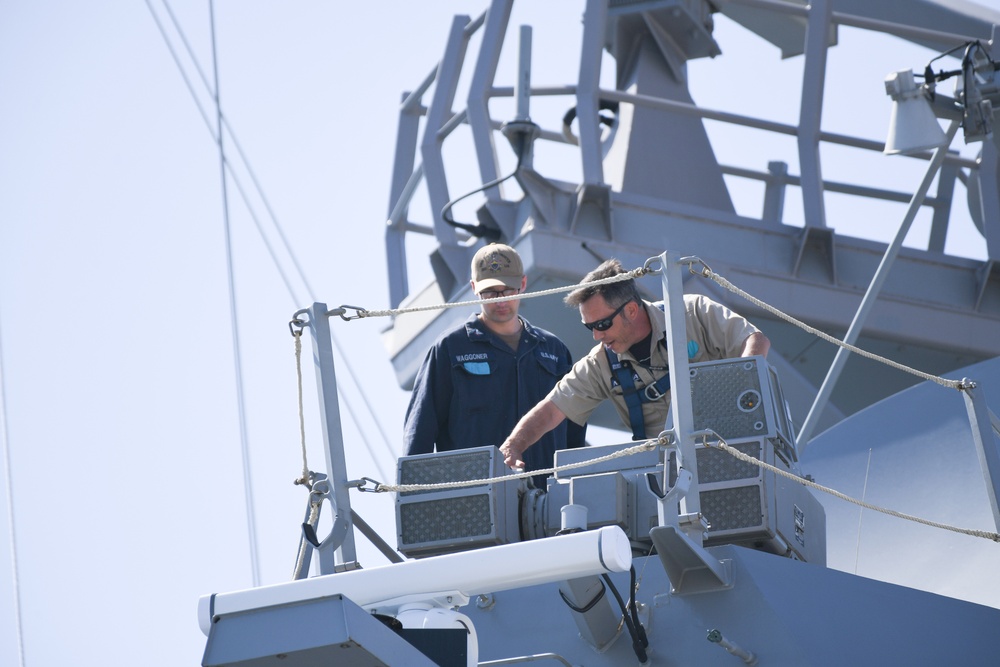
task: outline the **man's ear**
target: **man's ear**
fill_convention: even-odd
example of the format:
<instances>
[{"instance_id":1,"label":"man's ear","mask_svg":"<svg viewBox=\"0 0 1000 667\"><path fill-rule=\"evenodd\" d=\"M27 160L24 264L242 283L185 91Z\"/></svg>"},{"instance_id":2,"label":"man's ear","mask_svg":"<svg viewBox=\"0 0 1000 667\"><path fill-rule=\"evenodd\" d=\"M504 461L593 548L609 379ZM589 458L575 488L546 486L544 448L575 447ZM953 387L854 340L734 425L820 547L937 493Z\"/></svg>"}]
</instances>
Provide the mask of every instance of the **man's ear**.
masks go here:
<instances>
[{"instance_id":1,"label":"man's ear","mask_svg":"<svg viewBox=\"0 0 1000 667\"><path fill-rule=\"evenodd\" d=\"M522 275L521 288L521 292L525 292L527 283L527 279L526 275Z\"/></svg>"}]
</instances>

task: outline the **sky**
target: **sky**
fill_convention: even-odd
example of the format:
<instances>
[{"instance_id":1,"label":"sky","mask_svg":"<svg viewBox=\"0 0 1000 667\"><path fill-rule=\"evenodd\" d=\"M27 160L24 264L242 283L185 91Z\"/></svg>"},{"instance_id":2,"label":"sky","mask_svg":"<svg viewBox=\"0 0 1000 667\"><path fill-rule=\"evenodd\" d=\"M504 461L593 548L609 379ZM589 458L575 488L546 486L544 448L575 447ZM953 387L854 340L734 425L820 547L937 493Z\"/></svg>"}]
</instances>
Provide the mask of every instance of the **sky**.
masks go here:
<instances>
[{"instance_id":1,"label":"sky","mask_svg":"<svg viewBox=\"0 0 1000 667\"><path fill-rule=\"evenodd\" d=\"M295 312L316 302L388 309L384 236L399 101L435 68L455 14L479 15L485 3L436 0L432 3L217 0L213 5L220 102L233 133L223 140L231 161L238 163L237 143L252 168L235 166L224 200L213 103L185 50L187 41L209 83L214 77L211 4L196 0L111 2L0 0L0 369L4 450L0 525L0 610L0 665L199 665L205 642L195 615L199 596L290 579L308 494L293 483L303 470L294 343L287 324ZM341 410L350 476L392 480L408 393L399 388L379 336L388 321L333 321L338 379L345 390ZM776 48L718 16L716 35L724 56L690 64L696 102L795 123L802 59L781 60ZM883 140L890 110L881 79L892 70L923 67L929 55L895 40L874 50L857 31L841 31L842 50L831 51L829 79L842 87L827 95L823 129ZM552 0L530 10L517 6L510 26L534 22L533 83L562 86L575 78L582 0ZM774 158L797 163L792 141L735 140L725 128L712 127L720 159L762 170ZM303 376L308 466L322 472L325 463L307 340ZM887 157L848 158L829 148L824 175L834 181L883 174ZM393 498L387 494L353 494L353 508L394 544ZM982 259L985 245L964 216L947 244L949 252ZM830 194L828 218L839 230L851 230L850 201ZM896 159L893 186L913 191L924 169ZM860 221L878 240L888 240L903 208L886 204L885 227ZM759 213L759 191L733 183L737 210ZM369 568L386 562L359 536L359 561ZM418 259L410 276L414 286L430 278L429 267ZM920 217L908 243L926 240L927 219ZM785 214L801 225L801 206L790 196ZM456 173L454 193L478 185ZM163 26L190 82L176 63L157 23ZM557 129L558 113L537 119ZM411 257L430 249L417 239ZM540 156L540 171L558 167ZM873 113L853 113L858 103Z\"/></svg>"}]
</instances>

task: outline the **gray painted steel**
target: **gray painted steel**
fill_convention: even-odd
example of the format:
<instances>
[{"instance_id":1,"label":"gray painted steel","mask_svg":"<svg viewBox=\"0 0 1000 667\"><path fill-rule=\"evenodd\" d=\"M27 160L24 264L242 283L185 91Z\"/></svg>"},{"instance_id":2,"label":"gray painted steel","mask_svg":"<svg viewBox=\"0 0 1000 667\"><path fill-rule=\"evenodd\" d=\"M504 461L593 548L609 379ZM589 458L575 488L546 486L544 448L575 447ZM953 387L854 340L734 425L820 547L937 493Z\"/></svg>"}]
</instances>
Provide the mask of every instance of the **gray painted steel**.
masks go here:
<instances>
[{"instance_id":1,"label":"gray painted steel","mask_svg":"<svg viewBox=\"0 0 1000 667\"><path fill-rule=\"evenodd\" d=\"M841 337L848 329L885 249L884 244L837 234L837 221L827 219L823 199L831 190L905 202L911 196L856 184L828 183L822 179L821 145L840 144L881 151L881 143L824 132L821 114L826 47L837 48L837 26L861 27L939 48L958 39L988 39L1000 13L965 2L875 3L839 0L813 4L752 0L716 3L721 10L780 44L786 55L803 54L805 61L798 127L696 107L687 89L685 60L713 54L706 41L695 47L669 17L678 16L711 39L711 16L704 1L610 2L591 0L586 4L579 78L564 87L535 87L533 97L569 94L576 107L582 180L576 183L552 180L531 169L519 174L524 198L504 198L499 187L487 189L482 211L524 255L531 290L574 283L601 258L615 255L632 268L666 249L696 255L745 290L801 320ZM953 160L945 163L947 176L925 203L934 207L934 236L926 251L903 247L859 336L859 346L941 374L1000 354L1000 274L993 259L983 263L941 253L956 170ZM421 139L413 137L413 114L421 113L411 97L401 111L401 141L394 172L394 198L414 171L414 149L420 144L424 179L435 212L458 193L449 190L439 151L465 113L473 132L475 153L483 183L498 176L500 159L511 148L487 136L508 118L487 119L486 100L511 93L494 79L499 44L510 35L511 0L496 0L483 19L457 19L429 101ZM750 176L770 183L761 219L735 215L723 175L747 173L718 164L701 116L758 127L797 137L802 174L787 174L787 166ZM430 260L437 284L417 290L408 287L409 263L425 261L405 257L403 236L415 229L410 210L395 198L389 208L397 213L387 232L390 298L393 305L420 305L467 298L467 264L476 247L431 212L429 221L438 245ZM758 321L772 340L773 363L793 369L802 387L794 414L802 421L828 368L834 350L803 351L809 339L729 293L689 280L690 289L708 292ZM913 383L909 378L851 359L817 425L821 429ZM433 338L452 324L454 311L433 318L399 317L384 337L401 386L409 387L420 358ZM569 339L574 356L582 356L592 341L573 332L575 317L548 303L524 308L533 321ZM969 179L973 210L998 211L994 146L987 145L982 175L972 168ZM780 223L780 203L794 184L800 186L807 218L805 228ZM475 62L467 110L450 111L458 75L473 66L462 62L463 55ZM600 99L620 102L613 131L601 146L601 125L595 112ZM617 89L602 90L598 83L601 59L610 57L617 61ZM471 33L483 33L479 55L465 52ZM538 142L566 141L552 128L541 128ZM998 216L987 215L983 227L988 240L996 234ZM1000 257L1000 246L989 243L990 258ZM618 426L607 414L596 423Z\"/></svg>"},{"instance_id":2,"label":"gray painted steel","mask_svg":"<svg viewBox=\"0 0 1000 667\"><path fill-rule=\"evenodd\" d=\"M801 320L839 336L847 331L886 251L885 244L838 234L824 208L825 193L837 191L896 201L910 196L869 186L824 182L820 157L823 143L881 151L876 142L825 133L821 115L826 57L842 26L878 31L944 50L970 38L988 40L999 12L956 0L786 2L778 0L587 0L578 80L565 87L532 89L533 95L563 95L576 105L581 182L550 180L532 164L530 147L516 177L522 196L508 199L498 186L483 193L479 221L519 249L533 291L572 284L604 258L616 256L629 268L669 257L662 279L642 278L639 288L652 297L684 291L710 294L756 321L774 344L767 361L776 368L793 423L783 424L772 405L760 440L734 438L738 445L867 503L954 526L996 531L997 424L985 412L1000 412L1000 211L996 147L984 145L982 166L947 156L933 205L934 226L927 249L900 248L857 338L859 346L934 373L967 376L981 384L967 405L955 392L926 382L885 399L916 381L852 357L817 422L821 430L795 463L792 435L806 413L835 352L812 347L809 336L706 280L677 271L676 257L694 255L747 291ZM760 477L768 503L774 495L776 529L744 545L708 540L698 494L677 503L677 489L699 478L686 359L671 360L678 455L685 465L664 497L640 486L647 470L667 482L667 448L633 457L633 466L606 463L554 476L548 494L524 494L519 507L522 535L514 536L512 494L484 515L481 532L494 544L551 534L558 514L544 502L591 503L595 521L629 530L638 582L636 614L648 637L648 665L887 665L994 664L1000 652L1000 573L995 542L887 516L799 484ZM488 100L511 93L494 79L514 0L495 0L482 17L455 17L441 64L402 104L386 239L391 303L412 306L469 299L467 267L477 245L435 214L458 194L449 187L441 147L466 120L473 131L476 165L485 184L501 172L495 132L505 120L490 118ZM618 608L607 599L589 606L598 578L586 578L484 594L460 608L474 624L479 662L545 659L572 665L639 665L632 638L618 626ZM337 595L213 617L203 665L416 665L425 662L395 631ZM714 8L806 62L798 126L767 122L693 106L687 86L687 60L717 53L711 29ZM801 175L774 161L758 175L718 164L702 119L738 123L797 138ZM468 315L455 309L398 317L384 336L401 385L407 387L432 339ZM964 181L990 256L985 263L941 253L955 178ZM331 360L325 351L316 357L330 473L341 517L350 516ZM578 358L594 343L573 313L551 299L524 301L522 311L532 322L559 334ZM768 185L761 219L736 215L727 188L726 175L750 176ZM432 285L410 287L406 235L433 234ZM482 33L466 109L452 110L472 37ZM807 218L804 229L781 222L787 186L800 185ZM739 468L704 459L705 478L727 490L741 485ZM410 198L422 182L435 213L423 222L411 221ZM617 90L600 90L599 77L604 49L617 58ZM327 348L324 305L315 303L309 319L318 346ZM611 128L603 130L597 113L602 101L620 103ZM519 128L540 141L571 141L554 128ZM413 542L417 551L436 554L442 543L436 533ZM337 566L351 566L353 532L338 546ZM605 595L630 593L628 575L614 574ZM736 519L733 542L741 542L749 521ZM804 542L794 554L781 548L798 534ZM825 548L813 538L818 527L826 535ZM537 573L546 563L523 563ZM613 423L607 411L595 423ZM771 383L765 373L753 387Z\"/></svg>"}]
</instances>

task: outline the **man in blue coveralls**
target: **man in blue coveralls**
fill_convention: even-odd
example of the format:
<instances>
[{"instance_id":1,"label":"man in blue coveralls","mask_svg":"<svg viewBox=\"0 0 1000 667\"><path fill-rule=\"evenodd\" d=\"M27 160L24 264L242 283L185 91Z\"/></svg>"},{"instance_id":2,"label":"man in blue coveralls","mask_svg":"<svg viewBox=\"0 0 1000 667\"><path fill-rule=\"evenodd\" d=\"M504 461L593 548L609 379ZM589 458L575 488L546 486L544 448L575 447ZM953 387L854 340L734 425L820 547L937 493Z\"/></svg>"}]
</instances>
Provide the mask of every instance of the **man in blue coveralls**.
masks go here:
<instances>
[{"instance_id":1,"label":"man in blue coveralls","mask_svg":"<svg viewBox=\"0 0 1000 667\"><path fill-rule=\"evenodd\" d=\"M481 312L472 316L463 324L439 338L429 351L417 373L404 424L404 452L411 455L500 444L525 413L546 397L555 384L573 365L567 346L552 333L533 326L518 314L520 300L496 301L500 297L512 296L525 291L527 281L519 254L507 244L489 244L480 249L472 260L470 285L481 300ZM547 433L525 455L526 471L551 468L555 450L583 446L586 426L567 420ZM544 476L535 476L535 485L544 488Z\"/></svg>"}]
</instances>

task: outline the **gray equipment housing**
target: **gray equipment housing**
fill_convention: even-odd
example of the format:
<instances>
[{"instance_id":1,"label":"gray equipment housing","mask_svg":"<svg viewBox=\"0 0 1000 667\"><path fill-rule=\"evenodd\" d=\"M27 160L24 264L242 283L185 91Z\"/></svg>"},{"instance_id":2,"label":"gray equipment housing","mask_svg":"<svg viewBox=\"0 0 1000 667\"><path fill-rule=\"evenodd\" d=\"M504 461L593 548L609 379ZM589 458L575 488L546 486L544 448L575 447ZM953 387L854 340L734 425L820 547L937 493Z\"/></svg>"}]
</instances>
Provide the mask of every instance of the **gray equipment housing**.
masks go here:
<instances>
[{"instance_id":1,"label":"gray equipment housing","mask_svg":"<svg viewBox=\"0 0 1000 667\"><path fill-rule=\"evenodd\" d=\"M513 481L429 491L410 491L397 494L396 507L397 542L399 551L414 558L520 541L518 522L518 496L525 483ZM433 484L500 477L510 473L496 447L486 446L461 450L401 457L398 462L397 477L399 484Z\"/></svg>"},{"instance_id":2,"label":"gray equipment housing","mask_svg":"<svg viewBox=\"0 0 1000 667\"><path fill-rule=\"evenodd\" d=\"M652 544L648 532L658 524L657 498L649 489L648 475L664 476L658 453L655 449L557 473L548 481L546 493L528 492L523 481L457 488L400 493L396 504L398 549L409 557L422 557L555 535L562 529L562 508L568 504L587 507L586 529L618 525L639 549L648 551ZM826 562L824 509L807 488L798 482L703 443L696 451L701 510L709 524L705 545L736 544L822 565ZM776 373L762 356L690 364L691 392L696 428L717 432L733 448L801 479L790 421ZM398 462L399 484L430 484L505 476L508 472L497 448L487 447L405 457ZM556 451L555 467L585 462L626 449L633 443Z\"/></svg>"}]
</instances>

